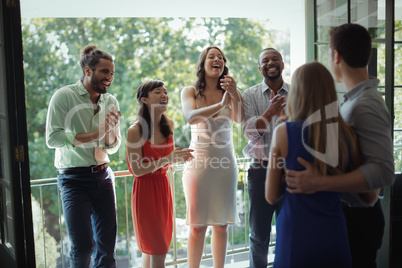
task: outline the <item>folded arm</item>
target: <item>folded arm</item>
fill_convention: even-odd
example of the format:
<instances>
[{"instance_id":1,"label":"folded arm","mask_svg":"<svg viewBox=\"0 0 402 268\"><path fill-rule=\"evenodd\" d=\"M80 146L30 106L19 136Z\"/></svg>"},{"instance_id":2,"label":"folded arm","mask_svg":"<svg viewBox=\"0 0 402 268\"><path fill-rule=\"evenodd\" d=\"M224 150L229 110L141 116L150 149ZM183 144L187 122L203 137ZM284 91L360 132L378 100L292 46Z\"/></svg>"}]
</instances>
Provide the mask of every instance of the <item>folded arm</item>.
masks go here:
<instances>
[{"instance_id":1,"label":"folded arm","mask_svg":"<svg viewBox=\"0 0 402 268\"><path fill-rule=\"evenodd\" d=\"M190 86L191 87L186 87L182 90L181 95L181 100L183 112L184 116L186 120L190 125L199 123L205 121L205 119L211 117L217 113L230 103L231 100L230 95L226 91L224 94L221 102L211 105L207 107L197 108L196 99L196 95L194 87Z\"/></svg>"}]
</instances>

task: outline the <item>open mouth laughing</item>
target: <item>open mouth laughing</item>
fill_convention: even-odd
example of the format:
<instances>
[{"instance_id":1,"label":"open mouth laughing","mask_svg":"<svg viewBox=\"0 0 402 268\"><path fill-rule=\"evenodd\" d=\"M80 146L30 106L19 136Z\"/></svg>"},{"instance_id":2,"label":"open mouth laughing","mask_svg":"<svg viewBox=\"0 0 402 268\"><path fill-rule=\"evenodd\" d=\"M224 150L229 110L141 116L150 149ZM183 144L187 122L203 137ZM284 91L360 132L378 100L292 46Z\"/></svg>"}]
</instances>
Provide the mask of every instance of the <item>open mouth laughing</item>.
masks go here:
<instances>
[{"instance_id":1,"label":"open mouth laughing","mask_svg":"<svg viewBox=\"0 0 402 268\"><path fill-rule=\"evenodd\" d=\"M216 69L220 70L221 66L220 64L215 64L211 66L213 67L211 68Z\"/></svg>"},{"instance_id":2,"label":"open mouth laughing","mask_svg":"<svg viewBox=\"0 0 402 268\"><path fill-rule=\"evenodd\" d=\"M107 80L101 80L100 85L106 88L108 88L111 84L111 82Z\"/></svg>"}]
</instances>

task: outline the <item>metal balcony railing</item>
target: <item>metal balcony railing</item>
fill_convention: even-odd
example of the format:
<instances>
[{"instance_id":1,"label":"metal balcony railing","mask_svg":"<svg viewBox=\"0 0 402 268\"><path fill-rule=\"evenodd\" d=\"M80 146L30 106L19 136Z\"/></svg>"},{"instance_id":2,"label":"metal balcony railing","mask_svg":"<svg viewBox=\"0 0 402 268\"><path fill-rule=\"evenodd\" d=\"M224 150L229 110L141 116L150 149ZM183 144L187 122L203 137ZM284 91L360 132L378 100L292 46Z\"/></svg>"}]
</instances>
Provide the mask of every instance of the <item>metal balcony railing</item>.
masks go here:
<instances>
[{"instance_id":1,"label":"metal balcony railing","mask_svg":"<svg viewBox=\"0 0 402 268\"><path fill-rule=\"evenodd\" d=\"M34 223L35 245L37 267L69 267L69 254L70 244L64 221L59 192L57 185L57 178L48 178L31 181L32 201ZM131 216L131 190L134 177L127 171L116 171L115 175L117 212L118 218L118 234L116 247L117 267L141 267L141 253L138 251L133 230ZM248 158L237 158L239 173L237 196L237 207L240 220L238 224L229 226L229 236L227 252L227 262L233 267L248 267L249 236L248 213L247 172L250 163ZM174 208L174 227L171 247L166 259L166 266L184 267L187 260L187 244L188 228L185 224L185 203L181 180L184 165L176 165L173 171L169 172L173 194ZM207 232L202 264L203 267L212 267L212 256L210 248L210 228ZM275 240L275 228L273 224L272 229L269 262L272 263L274 257L273 252Z\"/></svg>"}]
</instances>

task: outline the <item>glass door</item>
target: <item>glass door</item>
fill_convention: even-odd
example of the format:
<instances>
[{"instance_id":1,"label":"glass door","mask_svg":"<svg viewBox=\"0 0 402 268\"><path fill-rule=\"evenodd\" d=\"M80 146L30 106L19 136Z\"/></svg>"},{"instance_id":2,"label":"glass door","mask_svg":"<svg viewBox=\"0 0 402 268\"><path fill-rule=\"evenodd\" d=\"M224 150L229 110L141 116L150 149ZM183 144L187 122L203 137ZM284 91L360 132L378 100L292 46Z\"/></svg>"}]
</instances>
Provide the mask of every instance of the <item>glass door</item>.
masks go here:
<instances>
[{"instance_id":1,"label":"glass door","mask_svg":"<svg viewBox=\"0 0 402 268\"><path fill-rule=\"evenodd\" d=\"M0 267L35 267L35 260L33 238L29 175L26 132L25 105L23 77L21 29L19 4L18 0L2 0L0 7L0 104L0 261Z\"/></svg>"}]
</instances>

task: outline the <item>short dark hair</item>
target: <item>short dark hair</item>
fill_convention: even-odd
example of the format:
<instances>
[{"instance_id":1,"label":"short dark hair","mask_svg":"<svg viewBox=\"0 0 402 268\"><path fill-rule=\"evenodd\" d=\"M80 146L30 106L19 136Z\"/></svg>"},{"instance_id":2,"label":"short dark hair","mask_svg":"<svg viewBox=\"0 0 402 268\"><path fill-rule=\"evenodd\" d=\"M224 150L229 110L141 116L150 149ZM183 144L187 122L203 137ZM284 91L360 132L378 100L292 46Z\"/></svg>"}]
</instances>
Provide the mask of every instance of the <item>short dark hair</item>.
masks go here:
<instances>
[{"instance_id":1,"label":"short dark hair","mask_svg":"<svg viewBox=\"0 0 402 268\"><path fill-rule=\"evenodd\" d=\"M258 63L260 67L261 65L261 56L263 52L271 50L271 51L275 51L280 55L282 62L283 60L283 58L281 53L275 49L270 47L266 48L264 48L261 52L258 57Z\"/></svg>"},{"instance_id":2,"label":"short dark hair","mask_svg":"<svg viewBox=\"0 0 402 268\"><path fill-rule=\"evenodd\" d=\"M99 62L100 58L104 59L109 60L113 62L113 60L112 56L108 53L98 49L96 45L87 45L83 50L81 55L80 64L81 67L83 72L81 79L81 81L83 81L85 76L85 66L89 66L92 71L94 71Z\"/></svg>"},{"instance_id":3,"label":"short dark hair","mask_svg":"<svg viewBox=\"0 0 402 268\"><path fill-rule=\"evenodd\" d=\"M330 33L330 47L332 51L337 50L344 60L349 66L353 68L357 68L366 67L370 61L372 45L372 39L370 34L367 29L362 26L358 24L347 23L331 29Z\"/></svg>"}]
</instances>

